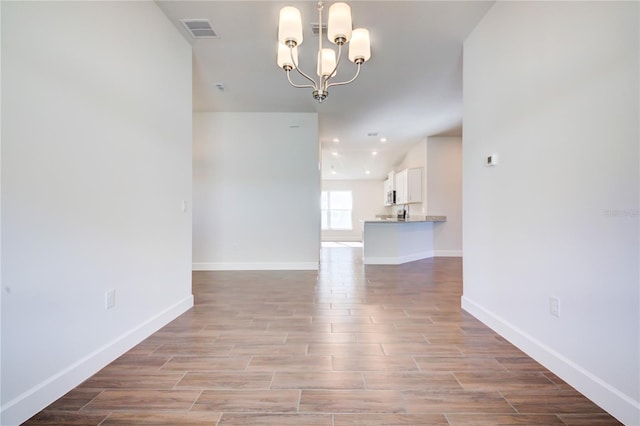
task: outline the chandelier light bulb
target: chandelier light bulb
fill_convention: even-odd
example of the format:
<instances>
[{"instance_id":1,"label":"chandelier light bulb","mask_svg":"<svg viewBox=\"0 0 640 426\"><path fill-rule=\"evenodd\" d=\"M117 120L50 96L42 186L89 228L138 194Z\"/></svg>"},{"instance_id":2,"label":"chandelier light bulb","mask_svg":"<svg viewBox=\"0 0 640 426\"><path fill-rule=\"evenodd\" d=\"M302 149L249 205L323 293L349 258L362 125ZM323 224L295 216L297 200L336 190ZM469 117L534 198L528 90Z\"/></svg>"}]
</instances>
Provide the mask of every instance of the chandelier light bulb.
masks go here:
<instances>
[{"instance_id":1,"label":"chandelier light bulb","mask_svg":"<svg viewBox=\"0 0 640 426\"><path fill-rule=\"evenodd\" d=\"M334 3L329 9L329 13L327 31L327 36L330 42L337 44L343 44L348 43L351 38L352 32L352 26L351 9L348 4L340 2L341 3Z\"/></svg>"},{"instance_id":2,"label":"chandelier light bulb","mask_svg":"<svg viewBox=\"0 0 640 426\"><path fill-rule=\"evenodd\" d=\"M362 28L357 29L353 30L351 41L349 45L349 59L353 62L358 63L358 61L365 62L370 59L371 55L370 46L369 30Z\"/></svg>"},{"instance_id":3,"label":"chandelier light bulb","mask_svg":"<svg viewBox=\"0 0 640 426\"><path fill-rule=\"evenodd\" d=\"M320 58L320 51L318 57L318 63L317 72L318 76L327 76L335 69L336 65L336 55L333 49L326 48L322 50L322 54ZM331 76L331 77L335 76L337 70ZM320 63L322 66L320 69Z\"/></svg>"},{"instance_id":4,"label":"chandelier light bulb","mask_svg":"<svg viewBox=\"0 0 640 426\"><path fill-rule=\"evenodd\" d=\"M277 62L278 66L286 70L291 70L296 68L296 63L298 63L298 51L296 46L291 49L283 43L278 43L278 47ZM291 59L293 54L293 60Z\"/></svg>"},{"instance_id":5,"label":"chandelier light bulb","mask_svg":"<svg viewBox=\"0 0 640 426\"><path fill-rule=\"evenodd\" d=\"M287 45L291 43L294 46L302 44L303 40L302 23L300 11L297 8L288 6L281 9L279 16L279 27L278 36L279 42Z\"/></svg>"}]
</instances>

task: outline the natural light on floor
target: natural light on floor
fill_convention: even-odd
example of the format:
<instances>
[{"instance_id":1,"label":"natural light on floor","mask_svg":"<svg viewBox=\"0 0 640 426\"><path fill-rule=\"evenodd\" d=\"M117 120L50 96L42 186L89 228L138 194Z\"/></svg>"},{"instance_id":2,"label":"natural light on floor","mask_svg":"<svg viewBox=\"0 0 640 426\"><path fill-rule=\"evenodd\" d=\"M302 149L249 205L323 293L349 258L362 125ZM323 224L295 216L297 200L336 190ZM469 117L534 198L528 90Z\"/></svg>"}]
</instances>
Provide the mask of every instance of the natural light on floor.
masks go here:
<instances>
[{"instance_id":1,"label":"natural light on floor","mask_svg":"<svg viewBox=\"0 0 640 426\"><path fill-rule=\"evenodd\" d=\"M328 248L333 247L362 247L362 242L322 242L320 246Z\"/></svg>"}]
</instances>

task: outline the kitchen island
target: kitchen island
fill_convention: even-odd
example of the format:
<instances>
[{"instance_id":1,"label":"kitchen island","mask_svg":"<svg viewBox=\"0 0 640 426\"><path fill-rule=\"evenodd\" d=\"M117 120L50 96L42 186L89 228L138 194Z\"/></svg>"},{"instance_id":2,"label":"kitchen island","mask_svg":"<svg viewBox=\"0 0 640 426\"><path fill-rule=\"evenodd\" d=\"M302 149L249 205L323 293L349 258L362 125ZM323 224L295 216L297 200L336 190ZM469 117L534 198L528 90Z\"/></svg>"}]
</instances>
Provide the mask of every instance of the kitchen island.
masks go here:
<instances>
[{"instance_id":1,"label":"kitchen island","mask_svg":"<svg viewBox=\"0 0 640 426\"><path fill-rule=\"evenodd\" d=\"M447 221L445 216L425 216L402 220L387 218L364 222L363 243L363 264L395 265L432 257L434 256L433 239L433 231L434 223Z\"/></svg>"}]
</instances>

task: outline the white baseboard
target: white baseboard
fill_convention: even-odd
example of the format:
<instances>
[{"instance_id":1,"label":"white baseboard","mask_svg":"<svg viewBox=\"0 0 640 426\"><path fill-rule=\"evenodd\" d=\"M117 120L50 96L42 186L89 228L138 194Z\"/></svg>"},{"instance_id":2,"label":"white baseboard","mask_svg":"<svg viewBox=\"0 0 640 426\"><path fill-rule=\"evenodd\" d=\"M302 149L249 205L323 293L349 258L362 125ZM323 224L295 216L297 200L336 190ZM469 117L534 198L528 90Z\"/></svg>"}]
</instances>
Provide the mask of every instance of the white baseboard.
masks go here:
<instances>
[{"instance_id":1,"label":"white baseboard","mask_svg":"<svg viewBox=\"0 0 640 426\"><path fill-rule=\"evenodd\" d=\"M430 258L434 257L434 251L428 251L404 256L390 257L363 257L363 264L388 265L397 265L419 260Z\"/></svg>"},{"instance_id":2,"label":"white baseboard","mask_svg":"<svg viewBox=\"0 0 640 426\"><path fill-rule=\"evenodd\" d=\"M0 411L0 424L4 426L19 425L68 392L149 336L192 307L193 303L193 295L188 295L178 302L140 324L56 374L3 405Z\"/></svg>"},{"instance_id":3,"label":"white baseboard","mask_svg":"<svg viewBox=\"0 0 640 426\"><path fill-rule=\"evenodd\" d=\"M463 251L461 250L434 250L434 253L435 257L463 257Z\"/></svg>"},{"instance_id":4,"label":"white baseboard","mask_svg":"<svg viewBox=\"0 0 640 426\"><path fill-rule=\"evenodd\" d=\"M461 302L462 308L502 336L576 389L626 425L640 425L640 402L625 394L554 350L526 333L507 321L462 295Z\"/></svg>"},{"instance_id":5,"label":"white baseboard","mask_svg":"<svg viewBox=\"0 0 640 426\"><path fill-rule=\"evenodd\" d=\"M319 262L291 262L287 263L281 262L222 262L218 263L192 263L192 271L231 271L236 270L240 271L247 270L310 270L315 271L319 270Z\"/></svg>"}]
</instances>

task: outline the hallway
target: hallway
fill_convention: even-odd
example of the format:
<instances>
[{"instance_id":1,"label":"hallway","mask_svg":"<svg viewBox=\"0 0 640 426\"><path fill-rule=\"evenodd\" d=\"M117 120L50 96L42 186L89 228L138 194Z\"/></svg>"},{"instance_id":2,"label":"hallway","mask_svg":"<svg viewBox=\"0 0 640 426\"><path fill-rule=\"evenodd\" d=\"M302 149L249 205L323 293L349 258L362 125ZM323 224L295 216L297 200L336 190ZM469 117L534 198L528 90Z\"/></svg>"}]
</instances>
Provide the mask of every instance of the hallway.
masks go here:
<instances>
[{"instance_id":1,"label":"hallway","mask_svg":"<svg viewBox=\"0 0 640 426\"><path fill-rule=\"evenodd\" d=\"M462 259L458 258L433 258L397 266L363 266L360 248L324 247L320 274L312 271L230 271L193 273L194 308L150 337L33 418L26 424L123 425L205 425L463 425L522 424L557 425L620 424L553 374L460 309Z\"/></svg>"}]
</instances>

